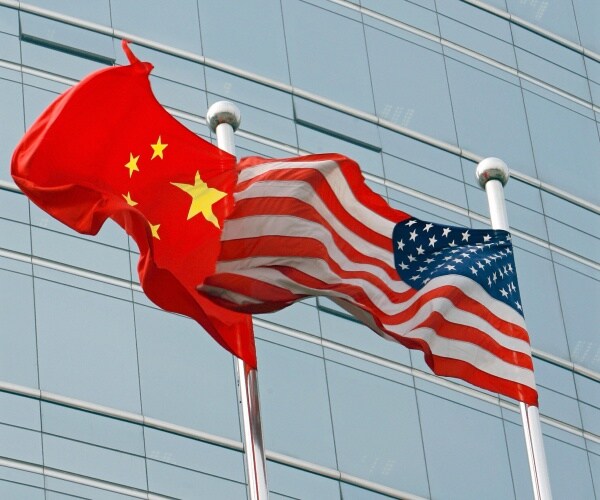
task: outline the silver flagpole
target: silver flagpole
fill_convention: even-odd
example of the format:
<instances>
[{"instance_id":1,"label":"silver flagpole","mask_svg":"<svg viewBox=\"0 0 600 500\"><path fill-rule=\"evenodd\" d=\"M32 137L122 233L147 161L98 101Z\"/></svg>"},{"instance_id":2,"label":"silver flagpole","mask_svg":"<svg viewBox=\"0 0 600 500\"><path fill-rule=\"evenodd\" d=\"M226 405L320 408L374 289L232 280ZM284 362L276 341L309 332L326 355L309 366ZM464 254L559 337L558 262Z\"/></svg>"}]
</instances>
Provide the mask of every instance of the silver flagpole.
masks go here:
<instances>
[{"instance_id":1,"label":"silver flagpole","mask_svg":"<svg viewBox=\"0 0 600 500\"><path fill-rule=\"evenodd\" d=\"M236 369L239 391L239 406L243 424L246 469L248 481L249 500L268 500L268 494L265 459L258 393L257 373L255 369L250 369L243 360L236 358ZM239 109L232 102L220 101L213 104L208 110L206 118L211 130L216 133L218 147L223 150L235 156L235 146L234 133L239 126L241 117Z\"/></svg>"},{"instance_id":2,"label":"silver flagpole","mask_svg":"<svg viewBox=\"0 0 600 500\"><path fill-rule=\"evenodd\" d=\"M534 493L536 500L551 500L552 496L542 435L538 408L521 402L520 407ZM480 185L485 189L488 199L492 229L509 230L503 187L508 181L510 174L507 166L501 159L491 157L483 160L477 166L476 175Z\"/></svg>"}]
</instances>

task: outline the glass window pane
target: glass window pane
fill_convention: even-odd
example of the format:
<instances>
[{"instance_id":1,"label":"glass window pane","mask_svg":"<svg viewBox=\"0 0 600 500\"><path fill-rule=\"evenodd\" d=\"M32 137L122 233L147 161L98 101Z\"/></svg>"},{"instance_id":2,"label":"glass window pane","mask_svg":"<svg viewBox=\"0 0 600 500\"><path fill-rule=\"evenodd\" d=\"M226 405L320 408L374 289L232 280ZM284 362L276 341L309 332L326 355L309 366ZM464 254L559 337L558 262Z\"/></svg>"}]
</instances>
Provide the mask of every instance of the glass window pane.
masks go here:
<instances>
[{"instance_id":1,"label":"glass window pane","mask_svg":"<svg viewBox=\"0 0 600 500\"><path fill-rule=\"evenodd\" d=\"M536 175L521 90L518 85L514 85L451 59L447 57L446 64L452 97L452 101L460 145L466 149L487 156L495 156L501 158L512 168L532 176Z\"/></svg>"},{"instance_id":2,"label":"glass window pane","mask_svg":"<svg viewBox=\"0 0 600 500\"><path fill-rule=\"evenodd\" d=\"M508 454L502 420L476 410L418 391L418 397L424 444L431 490L431 494L433 498L488 499L496 498L502 500L513 497L513 489Z\"/></svg>"},{"instance_id":3,"label":"glass window pane","mask_svg":"<svg viewBox=\"0 0 600 500\"><path fill-rule=\"evenodd\" d=\"M324 338L346 346L406 365L410 365L410 359L409 350L401 344L382 338L369 328L363 324L353 319L344 310L342 313L343 317L337 314L330 314L322 310L319 313ZM325 307L329 307L330 304L337 308L334 303L327 302Z\"/></svg>"},{"instance_id":4,"label":"glass window pane","mask_svg":"<svg viewBox=\"0 0 600 500\"><path fill-rule=\"evenodd\" d=\"M600 340L597 329L600 321L600 283L592 278L571 270L561 265L556 265L556 275L559 287L559 291L567 333L572 361L587 367L600 373Z\"/></svg>"},{"instance_id":5,"label":"glass window pane","mask_svg":"<svg viewBox=\"0 0 600 500\"><path fill-rule=\"evenodd\" d=\"M443 58L441 54L375 29L367 27L365 28L377 115L382 118L419 132L429 135L443 141L456 144L456 137ZM390 64L389 54L394 54L394 64Z\"/></svg>"},{"instance_id":6,"label":"glass window pane","mask_svg":"<svg viewBox=\"0 0 600 500\"><path fill-rule=\"evenodd\" d=\"M132 303L38 279L35 283L36 311L41 389L48 391L140 414L139 383Z\"/></svg>"},{"instance_id":7,"label":"glass window pane","mask_svg":"<svg viewBox=\"0 0 600 500\"><path fill-rule=\"evenodd\" d=\"M103 274L108 276L112 276L126 280L130 279L131 274L130 270L129 255L127 251L75 236L63 234L39 228L32 227L32 240L33 254L38 257Z\"/></svg>"},{"instance_id":8,"label":"glass window pane","mask_svg":"<svg viewBox=\"0 0 600 500\"><path fill-rule=\"evenodd\" d=\"M580 37L583 46L600 54L600 37L598 37L598 23L600 19L600 3L595 0L573 0L573 5L575 12L576 22Z\"/></svg>"},{"instance_id":9,"label":"glass window pane","mask_svg":"<svg viewBox=\"0 0 600 500\"><path fill-rule=\"evenodd\" d=\"M367 480L426 497L429 495L419 420L414 389L403 385L331 362L327 362L327 372L338 461L340 470Z\"/></svg>"},{"instance_id":10,"label":"glass window pane","mask_svg":"<svg viewBox=\"0 0 600 500\"><path fill-rule=\"evenodd\" d=\"M42 447L41 436L39 432L12 426L4 424L0 424L0 443L2 443L2 456L10 459L37 464L42 464Z\"/></svg>"},{"instance_id":11,"label":"glass window pane","mask_svg":"<svg viewBox=\"0 0 600 500\"><path fill-rule=\"evenodd\" d=\"M145 459L140 457L65 439L49 435L44 435L44 465L53 468L130 487L142 489L147 489Z\"/></svg>"},{"instance_id":12,"label":"glass window pane","mask_svg":"<svg viewBox=\"0 0 600 500\"><path fill-rule=\"evenodd\" d=\"M3 392L0 392L0 422L11 425L34 430L41 430L40 409L40 404L38 400L20 395Z\"/></svg>"},{"instance_id":13,"label":"glass window pane","mask_svg":"<svg viewBox=\"0 0 600 500\"><path fill-rule=\"evenodd\" d=\"M516 63L509 22L458 0L445 1L439 4L438 9L442 10L444 15L439 16L440 27L442 38L453 42L462 47L466 47L506 65L516 68Z\"/></svg>"},{"instance_id":14,"label":"glass window pane","mask_svg":"<svg viewBox=\"0 0 600 500\"><path fill-rule=\"evenodd\" d=\"M280 82L289 83L289 75L287 64L280 0L255 0L240 2L233 0L198 0L204 56L243 69ZM227 32L223 30L224 18L227 23Z\"/></svg>"},{"instance_id":15,"label":"glass window pane","mask_svg":"<svg viewBox=\"0 0 600 500\"><path fill-rule=\"evenodd\" d=\"M561 440L544 436L544 445L547 457L548 469L553 498L567 498L590 499L595 497L594 492L588 459L588 455L585 450L579 447L571 445ZM544 433L548 427L543 425Z\"/></svg>"},{"instance_id":16,"label":"glass window pane","mask_svg":"<svg viewBox=\"0 0 600 500\"><path fill-rule=\"evenodd\" d=\"M372 113L374 111L363 29L360 23L302 2L283 2L284 21L292 84L298 88L355 108Z\"/></svg>"},{"instance_id":17,"label":"glass window pane","mask_svg":"<svg viewBox=\"0 0 600 500\"><path fill-rule=\"evenodd\" d=\"M44 500L47 498L43 489L25 485L0 480L0 497L8 499L19 499Z\"/></svg>"},{"instance_id":18,"label":"glass window pane","mask_svg":"<svg viewBox=\"0 0 600 500\"><path fill-rule=\"evenodd\" d=\"M38 473L26 471L10 467L1 466L0 469L0 479L6 480L13 483L20 483L20 484L36 486L40 488L44 488L44 476Z\"/></svg>"},{"instance_id":19,"label":"glass window pane","mask_svg":"<svg viewBox=\"0 0 600 500\"><path fill-rule=\"evenodd\" d=\"M467 208L466 194L463 183L454 179L422 167L411 162L405 161L390 155L384 154L383 157L384 167L387 178L402 185L416 190L427 195L432 196L463 208Z\"/></svg>"},{"instance_id":20,"label":"glass window pane","mask_svg":"<svg viewBox=\"0 0 600 500\"><path fill-rule=\"evenodd\" d=\"M241 440L238 413L236 389L232 356L220 346L193 320L151 307L135 305L135 316L140 368L142 398L144 414L150 417L236 440Z\"/></svg>"},{"instance_id":21,"label":"glass window pane","mask_svg":"<svg viewBox=\"0 0 600 500\"><path fill-rule=\"evenodd\" d=\"M19 30L18 11L15 9L2 6L0 9L0 31L14 35L19 35Z\"/></svg>"},{"instance_id":22,"label":"glass window pane","mask_svg":"<svg viewBox=\"0 0 600 500\"><path fill-rule=\"evenodd\" d=\"M592 120L571 111L548 100L526 91L524 95L531 135L539 178L562 189L595 203L600 203L600 196L597 187L600 183L600 170L593 158L600 158L600 142L596 125ZM564 137L570 138L567 142Z\"/></svg>"},{"instance_id":23,"label":"glass window pane","mask_svg":"<svg viewBox=\"0 0 600 500\"><path fill-rule=\"evenodd\" d=\"M234 75L207 67L206 72L207 88L211 93L241 102L252 105L261 109L293 119L293 114L292 97L289 93L274 89Z\"/></svg>"},{"instance_id":24,"label":"glass window pane","mask_svg":"<svg viewBox=\"0 0 600 500\"><path fill-rule=\"evenodd\" d=\"M131 500L135 497L118 493L73 482L52 477L45 476L45 486L47 495L46 500L50 498L50 492L59 495L63 495L59 498L65 498L65 500L81 499L106 500Z\"/></svg>"},{"instance_id":25,"label":"glass window pane","mask_svg":"<svg viewBox=\"0 0 600 500\"><path fill-rule=\"evenodd\" d=\"M415 5L416 2L404 0L395 0L393 3L385 0L361 0L361 4L364 8L369 9L389 17L395 20L400 20L403 22L433 34L439 35L439 29L437 19L435 12L435 6L427 5L432 10Z\"/></svg>"},{"instance_id":26,"label":"glass window pane","mask_svg":"<svg viewBox=\"0 0 600 500\"><path fill-rule=\"evenodd\" d=\"M85 29L27 13L21 11L20 18L21 37L25 40L76 54L82 57L100 61L109 64L113 62L115 58L113 42L110 37Z\"/></svg>"},{"instance_id":27,"label":"glass window pane","mask_svg":"<svg viewBox=\"0 0 600 500\"><path fill-rule=\"evenodd\" d=\"M2 335L0 335L0 380L34 388L38 388L38 381L33 289L33 281L31 277L7 271L0 270L0 320Z\"/></svg>"},{"instance_id":28,"label":"glass window pane","mask_svg":"<svg viewBox=\"0 0 600 500\"><path fill-rule=\"evenodd\" d=\"M0 180L13 182L10 172L10 162L15 147L24 133L23 102L22 88L20 84L0 79L0 108L2 111L3 118L0 122L0 134L3 139L0 143Z\"/></svg>"},{"instance_id":29,"label":"glass window pane","mask_svg":"<svg viewBox=\"0 0 600 500\"><path fill-rule=\"evenodd\" d=\"M267 460L267 474L271 500L280 498L282 500L291 499L340 500L340 487L337 481L299 469Z\"/></svg>"},{"instance_id":30,"label":"glass window pane","mask_svg":"<svg viewBox=\"0 0 600 500\"><path fill-rule=\"evenodd\" d=\"M110 2L110 10L113 28L144 37L151 40L177 48L188 50L196 54L201 53L201 46L200 29L198 15L198 7L195 0L182 0L167 2L160 0L131 0L124 2Z\"/></svg>"},{"instance_id":31,"label":"glass window pane","mask_svg":"<svg viewBox=\"0 0 600 500\"><path fill-rule=\"evenodd\" d=\"M145 428L144 433L147 457L157 461L164 462L216 476L219 476L243 483L245 479L244 458L241 452L221 447L204 442L149 428Z\"/></svg>"},{"instance_id":32,"label":"glass window pane","mask_svg":"<svg viewBox=\"0 0 600 500\"><path fill-rule=\"evenodd\" d=\"M574 42L579 43L579 40L572 3L569 1L535 1L507 0L508 10L513 14Z\"/></svg>"},{"instance_id":33,"label":"glass window pane","mask_svg":"<svg viewBox=\"0 0 600 500\"><path fill-rule=\"evenodd\" d=\"M158 494L176 498L198 498L201 491L201 498L214 499L238 499L242 500L247 498L247 489L246 485L220 478L151 460L147 460L148 472L148 482L150 491Z\"/></svg>"},{"instance_id":34,"label":"glass window pane","mask_svg":"<svg viewBox=\"0 0 600 500\"><path fill-rule=\"evenodd\" d=\"M116 450L139 455L144 455L144 437L142 427L139 425L59 405L50 403L42 402L42 415L44 432Z\"/></svg>"},{"instance_id":35,"label":"glass window pane","mask_svg":"<svg viewBox=\"0 0 600 500\"><path fill-rule=\"evenodd\" d=\"M569 353L564 330L557 287L554 275L552 263L548 260L515 247L515 258L524 313L531 342L533 347L560 357L564 359L569 359ZM540 290L544 290L544 300L540 300Z\"/></svg>"},{"instance_id":36,"label":"glass window pane","mask_svg":"<svg viewBox=\"0 0 600 500\"><path fill-rule=\"evenodd\" d=\"M261 408L265 448L331 468L336 468L335 452L333 440L327 392L327 379L322 358L309 355L267 342L257 341L258 356L260 369L258 371L261 396Z\"/></svg>"},{"instance_id":37,"label":"glass window pane","mask_svg":"<svg viewBox=\"0 0 600 500\"><path fill-rule=\"evenodd\" d=\"M96 0L93 2L82 2L79 0L31 0L27 3L34 5L56 12L105 25L109 27L111 23L110 0Z\"/></svg>"}]
</instances>

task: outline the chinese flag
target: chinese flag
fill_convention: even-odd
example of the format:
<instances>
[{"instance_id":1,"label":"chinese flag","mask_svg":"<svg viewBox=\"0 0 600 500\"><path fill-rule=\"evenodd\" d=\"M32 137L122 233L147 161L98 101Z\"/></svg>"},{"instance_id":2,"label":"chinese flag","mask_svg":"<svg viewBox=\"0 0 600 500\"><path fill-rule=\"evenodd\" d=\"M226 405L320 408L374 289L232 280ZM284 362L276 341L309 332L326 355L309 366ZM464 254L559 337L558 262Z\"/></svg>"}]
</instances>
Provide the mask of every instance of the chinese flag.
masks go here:
<instances>
[{"instance_id":1,"label":"chinese flag","mask_svg":"<svg viewBox=\"0 0 600 500\"><path fill-rule=\"evenodd\" d=\"M95 235L108 217L117 221L137 243L141 254L138 267L141 284L148 297L162 308L194 318L225 348L242 359L251 367L257 366L250 316L222 308L196 291L196 286L214 272L223 221L233 205L232 192L236 182L235 158L201 139L178 122L158 103L151 90L149 77L153 65L137 60L124 42L123 46L131 65L97 71L57 98L42 114L22 138L13 155L11 168L14 181L39 207L78 232Z\"/></svg>"}]
</instances>

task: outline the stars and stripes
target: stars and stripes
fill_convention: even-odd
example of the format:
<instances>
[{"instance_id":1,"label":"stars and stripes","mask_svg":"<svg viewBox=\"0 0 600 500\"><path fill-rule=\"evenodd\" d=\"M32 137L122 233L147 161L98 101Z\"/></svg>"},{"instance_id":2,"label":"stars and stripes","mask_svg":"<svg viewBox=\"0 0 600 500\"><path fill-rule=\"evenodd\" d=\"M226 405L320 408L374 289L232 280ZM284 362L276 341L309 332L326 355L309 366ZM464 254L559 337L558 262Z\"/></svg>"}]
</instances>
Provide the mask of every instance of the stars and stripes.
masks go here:
<instances>
[{"instance_id":1,"label":"stars and stripes","mask_svg":"<svg viewBox=\"0 0 600 500\"><path fill-rule=\"evenodd\" d=\"M248 313L275 311L307 296L327 296L383 337L395 340L410 348L422 350L429 365L436 374L457 377L483 388L532 404L537 402L529 342L523 318L511 302L519 299L513 263L507 250L507 233L489 231L475 237L475 231L420 222L391 207L367 187L356 163L340 155L328 154L274 161L257 158L242 159L234 195L235 205L224 224L215 274L207 278L198 289L226 307ZM491 278L493 286L487 287L474 280L473 276ZM400 220L401 235L392 240L393 229ZM466 272L456 270L467 262ZM394 252L401 257L394 262Z\"/></svg>"},{"instance_id":2,"label":"stars and stripes","mask_svg":"<svg viewBox=\"0 0 600 500\"><path fill-rule=\"evenodd\" d=\"M393 235L396 268L403 280L418 290L434 278L450 274L460 274L477 282L494 298L503 302L516 310L522 315L522 309L516 274L510 232L499 230L476 230L428 223L412 218L396 225Z\"/></svg>"}]
</instances>

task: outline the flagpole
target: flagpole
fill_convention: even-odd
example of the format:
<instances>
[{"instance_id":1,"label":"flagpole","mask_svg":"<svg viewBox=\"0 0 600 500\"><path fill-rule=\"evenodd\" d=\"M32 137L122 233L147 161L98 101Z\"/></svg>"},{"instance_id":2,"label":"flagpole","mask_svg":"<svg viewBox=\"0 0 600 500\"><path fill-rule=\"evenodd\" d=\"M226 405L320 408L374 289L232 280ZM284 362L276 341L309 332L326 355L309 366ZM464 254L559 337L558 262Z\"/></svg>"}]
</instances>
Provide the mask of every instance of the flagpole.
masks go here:
<instances>
[{"instance_id":1,"label":"flagpole","mask_svg":"<svg viewBox=\"0 0 600 500\"><path fill-rule=\"evenodd\" d=\"M249 500L268 500L268 494L265 457L259 403L257 373L256 369L251 369L241 358L236 358L236 372L239 389L239 408L242 419L245 451L245 460L248 482ZM208 110L206 118L210 129L216 134L218 147L223 150L235 156L235 144L234 133L239 126L241 119L240 111L232 102L220 101L213 104Z\"/></svg>"},{"instance_id":2,"label":"flagpole","mask_svg":"<svg viewBox=\"0 0 600 500\"><path fill-rule=\"evenodd\" d=\"M520 408L532 482L535 500L551 500L552 496L543 441L538 407L520 402ZM508 182L510 174L507 166L501 159L491 157L483 160L477 166L476 175L480 185L485 189L488 199L492 229L509 230L503 187Z\"/></svg>"}]
</instances>

